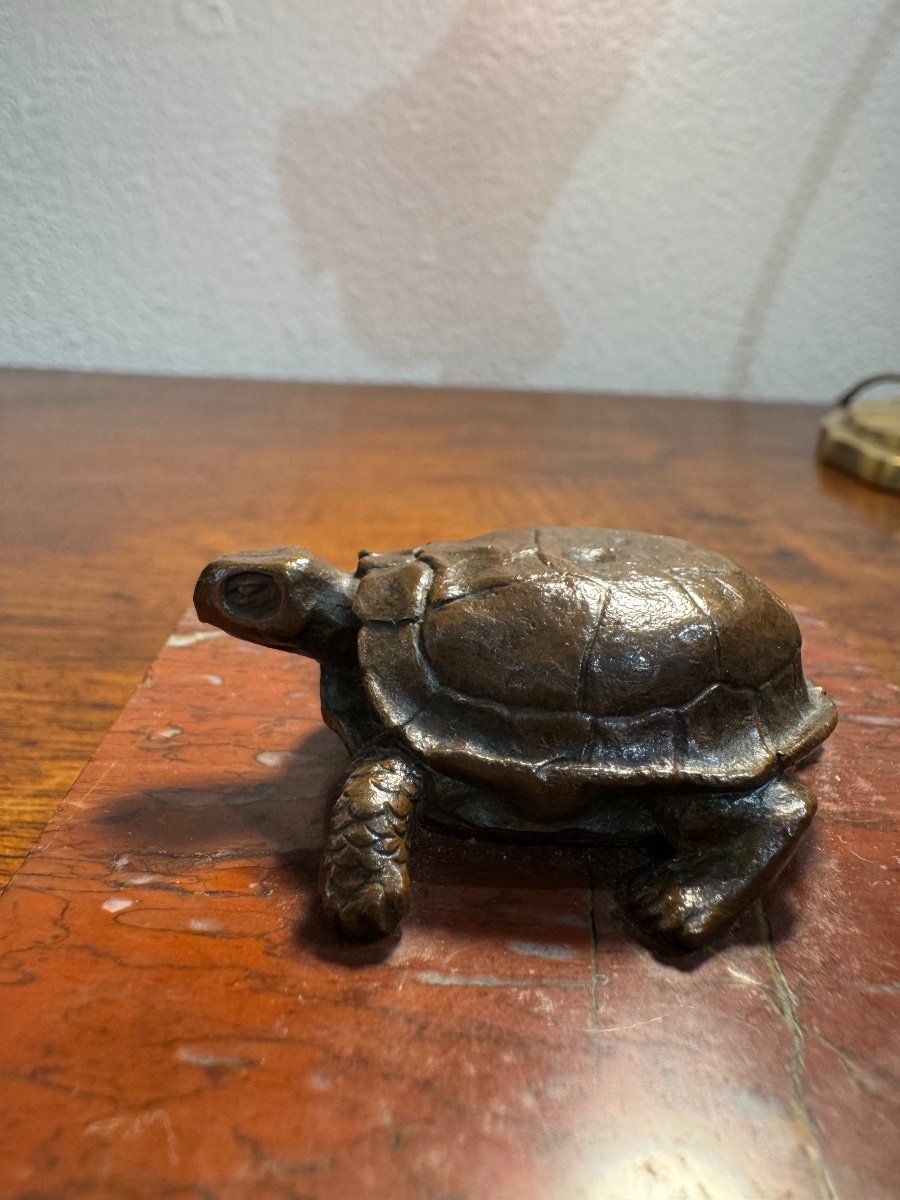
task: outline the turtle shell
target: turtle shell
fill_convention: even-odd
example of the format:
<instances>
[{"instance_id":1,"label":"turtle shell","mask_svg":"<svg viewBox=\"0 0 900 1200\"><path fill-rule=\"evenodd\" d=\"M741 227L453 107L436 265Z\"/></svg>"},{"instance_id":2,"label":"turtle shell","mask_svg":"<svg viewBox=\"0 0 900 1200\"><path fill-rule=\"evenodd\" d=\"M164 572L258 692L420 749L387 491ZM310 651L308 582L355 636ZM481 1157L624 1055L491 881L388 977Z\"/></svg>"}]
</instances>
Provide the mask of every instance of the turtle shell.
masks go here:
<instances>
[{"instance_id":1,"label":"turtle shell","mask_svg":"<svg viewBox=\"0 0 900 1200\"><path fill-rule=\"evenodd\" d=\"M600 528L546 527L497 532L460 542L434 542L411 551L361 556L355 610L361 624L358 651L365 690L383 725L435 770L454 778L512 794L523 809L548 821L575 811L600 789L746 789L754 786L825 739L835 723L834 708L821 689L804 679L800 632L792 613L768 588L724 557L678 539Z\"/></svg>"}]
</instances>

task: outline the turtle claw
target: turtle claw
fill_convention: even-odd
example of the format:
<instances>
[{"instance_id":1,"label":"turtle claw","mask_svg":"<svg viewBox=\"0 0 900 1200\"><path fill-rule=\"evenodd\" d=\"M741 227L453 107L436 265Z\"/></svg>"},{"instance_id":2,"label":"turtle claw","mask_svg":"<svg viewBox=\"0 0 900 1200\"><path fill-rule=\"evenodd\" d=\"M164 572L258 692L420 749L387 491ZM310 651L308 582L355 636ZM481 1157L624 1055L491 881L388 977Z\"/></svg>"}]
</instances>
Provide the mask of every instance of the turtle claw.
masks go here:
<instances>
[{"instance_id":1,"label":"turtle claw","mask_svg":"<svg viewBox=\"0 0 900 1200\"><path fill-rule=\"evenodd\" d=\"M696 872L699 865L677 860L655 872L644 873L632 882L621 897L620 905L630 922L651 939L684 950L694 950L700 947L728 924L736 914L739 905L735 903L735 882L727 884L713 876L698 878Z\"/></svg>"},{"instance_id":2,"label":"turtle claw","mask_svg":"<svg viewBox=\"0 0 900 1200\"><path fill-rule=\"evenodd\" d=\"M410 886L406 868L387 860L382 865L377 878L369 878L360 886L354 887L341 879L341 872L336 869L326 881L321 893L324 913L346 935L357 940L371 941L392 934L408 911Z\"/></svg>"}]
</instances>

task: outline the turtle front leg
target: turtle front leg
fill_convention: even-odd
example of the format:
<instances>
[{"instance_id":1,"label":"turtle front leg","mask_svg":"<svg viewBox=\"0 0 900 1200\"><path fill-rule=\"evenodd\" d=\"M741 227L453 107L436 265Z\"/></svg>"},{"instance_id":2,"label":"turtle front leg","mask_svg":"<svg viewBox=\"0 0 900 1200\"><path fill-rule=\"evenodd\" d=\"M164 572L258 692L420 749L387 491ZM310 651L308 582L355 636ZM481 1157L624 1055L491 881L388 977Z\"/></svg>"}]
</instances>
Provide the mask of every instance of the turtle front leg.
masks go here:
<instances>
[{"instance_id":1,"label":"turtle front leg","mask_svg":"<svg viewBox=\"0 0 900 1200\"><path fill-rule=\"evenodd\" d=\"M730 924L787 863L816 810L816 798L806 787L785 777L776 777L750 794L720 793L669 800L659 806L662 831L674 847L675 855L636 876L620 889L619 903L626 916L651 939L694 950Z\"/></svg>"},{"instance_id":2,"label":"turtle front leg","mask_svg":"<svg viewBox=\"0 0 900 1200\"><path fill-rule=\"evenodd\" d=\"M358 755L334 807L322 865L321 898L325 914L347 935L356 939L372 939L393 932L410 907L410 882L408 870L408 845L413 807L425 787L421 768L399 751L382 748L369 750Z\"/></svg>"}]
</instances>

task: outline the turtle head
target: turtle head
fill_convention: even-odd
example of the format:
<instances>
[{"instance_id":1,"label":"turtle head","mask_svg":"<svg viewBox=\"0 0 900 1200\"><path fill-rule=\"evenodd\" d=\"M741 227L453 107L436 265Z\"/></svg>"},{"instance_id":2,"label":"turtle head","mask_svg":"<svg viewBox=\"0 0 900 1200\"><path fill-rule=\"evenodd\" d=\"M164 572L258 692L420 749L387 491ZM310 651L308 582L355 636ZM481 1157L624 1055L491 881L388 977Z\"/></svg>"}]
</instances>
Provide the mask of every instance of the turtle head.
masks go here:
<instances>
[{"instance_id":1,"label":"turtle head","mask_svg":"<svg viewBox=\"0 0 900 1200\"><path fill-rule=\"evenodd\" d=\"M338 662L354 657L358 625L351 608L357 581L299 546L263 551L247 551L226 555L210 563L201 573L195 588L194 601L199 618L245 640L315 658L321 662Z\"/></svg>"}]
</instances>

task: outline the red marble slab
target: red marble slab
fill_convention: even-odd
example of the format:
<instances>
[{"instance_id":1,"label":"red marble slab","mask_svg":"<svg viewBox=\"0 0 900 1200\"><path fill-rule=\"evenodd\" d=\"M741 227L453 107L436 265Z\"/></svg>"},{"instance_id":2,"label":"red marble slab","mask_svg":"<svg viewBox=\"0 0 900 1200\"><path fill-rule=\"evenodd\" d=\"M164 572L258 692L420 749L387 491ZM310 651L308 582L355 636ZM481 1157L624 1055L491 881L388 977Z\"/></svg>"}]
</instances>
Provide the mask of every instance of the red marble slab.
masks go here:
<instances>
[{"instance_id":1,"label":"red marble slab","mask_svg":"<svg viewBox=\"0 0 900 1200\"><path fill-rule=\"evenodd\" d=\"M842 719L837 732L801 775L822 801L813 832L794 863L717 952L664 961L624 936L612 917L602 855L575 849L533 849L419 835L413 859L414 905L400 938L375 948L343 945L318 920L314 887L325 814L345 766L344 751L319 720L316 666L224 637L186 617L0 901L0 1061L3 1083L0 1195L8 1199L157 1197L442 1200L738 1200L877 1200L898 1195L897 842L900 695L809 616L802 616L808 669L837 699Z\"/></svg>"}]
</instances>

